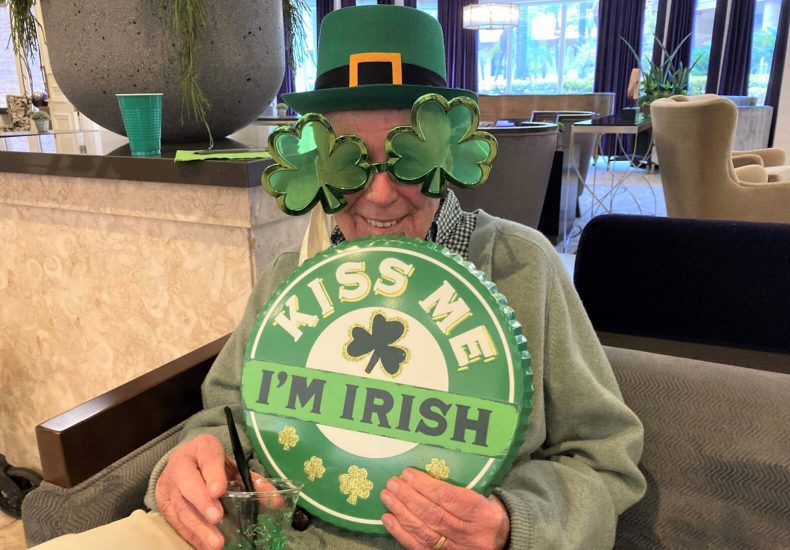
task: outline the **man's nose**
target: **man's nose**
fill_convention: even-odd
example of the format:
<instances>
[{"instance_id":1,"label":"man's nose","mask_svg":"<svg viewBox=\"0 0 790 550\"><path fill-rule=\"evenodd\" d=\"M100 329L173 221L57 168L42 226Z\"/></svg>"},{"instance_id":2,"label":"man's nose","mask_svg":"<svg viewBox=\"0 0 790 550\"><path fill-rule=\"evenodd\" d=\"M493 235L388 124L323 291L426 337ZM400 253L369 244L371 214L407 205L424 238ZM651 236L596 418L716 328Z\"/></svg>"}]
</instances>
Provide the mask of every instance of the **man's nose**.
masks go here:
<instances>
[{"instance_id":1,"label":"man's nose","mask_svg":"<svg viewBox=\"0 0 790 550\"><path fill-rule=\"evenodd\" d=\"M396 185L399 185L385 172L375 173L371 182L365 190L365 198L372 203L383 207L388 205L395 201L397 197L397 192Z\"/></svg>"}]
</instances>

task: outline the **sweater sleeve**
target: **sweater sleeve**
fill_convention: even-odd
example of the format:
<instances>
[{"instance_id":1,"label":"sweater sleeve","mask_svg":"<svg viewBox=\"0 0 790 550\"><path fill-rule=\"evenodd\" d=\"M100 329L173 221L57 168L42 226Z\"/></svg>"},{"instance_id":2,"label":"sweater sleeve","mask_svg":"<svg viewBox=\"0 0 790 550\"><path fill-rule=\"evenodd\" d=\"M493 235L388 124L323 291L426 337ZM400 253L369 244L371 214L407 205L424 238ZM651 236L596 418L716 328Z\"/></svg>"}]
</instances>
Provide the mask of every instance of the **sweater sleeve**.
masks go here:
<instances>
[{"instance_id":1,"label":"sweater sleeve","mask_svg":"<svg viewBox=\"0 0 790 550\"><path fill-rule=\"evenodd\" d=\"M212 435L218 438L229 456L233 456L224 413L225 405L231 408L244 451L249 458L252 454L252 445L247 435L241 405L240 382L247 340L260 311L283 276L291 271L296 264L296 254L289 253L280 256L270 268L262 274L251 295L240 323L217 357L202 385L203 409L187 420L181 432L180 444L202 434ZM158 479L171 453L167 453L155 466L149 479L148 487L145 497L145 504L149 509L158 510L155 497L155 489Z\"/></svg>"},{"instance_id":2,"label":"sweater sleeve","mask_svg":"<svg viewBox=\"0 0 790 550\"><path fill-rule=\"evenodd\" d=\"M544 270L530 264L530 271L546 281L531 293L513 292L517 300L545 298L541 307L522 303L516 308L522 312L538 310L536 314L525 314L525 324L536 325L529 336L535 376L535 406L525 442L512 469L494 492L506 506L511 522L510 547L515 549L538 548L611 548L614 543L618 515L641 498L645 489L645 481L637 466L641 454L643 433L640 421L624 403L611 368L580 301L556 253L540 246Z\"/></svg>"}]
</instances>

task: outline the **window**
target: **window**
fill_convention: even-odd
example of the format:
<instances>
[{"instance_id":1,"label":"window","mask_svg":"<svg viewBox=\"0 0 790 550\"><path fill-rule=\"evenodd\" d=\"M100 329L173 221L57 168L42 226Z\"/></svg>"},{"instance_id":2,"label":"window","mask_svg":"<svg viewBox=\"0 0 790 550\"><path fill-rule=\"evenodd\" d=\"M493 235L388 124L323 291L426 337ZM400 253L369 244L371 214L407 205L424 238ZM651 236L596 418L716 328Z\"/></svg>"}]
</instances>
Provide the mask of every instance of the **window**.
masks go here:
<instances>
[{"instance_id":1,"label":"window","mask_svg":"<svg viewBox=\"0 0 790 550\"><path fill-rule=\"evenodd\" d=\"M295 71L295 83L294 90L297 92L310 91L314 89L314 83L316 78L317 64L317 35L316 12L315 2L307 2L308 12L303 17L305 24L306 43L304 49L304 56Z\"/></svg>"},{"instance_id":2,"label":"window","mask_svg":"<svg viewBox=\"0 0 790 550\"><path fill-rule=\"evenodd\" d=\"M597 36L597 3L593 1L555 1L519 3L519 22L516 27L504 30L478 30L478 91L483 94L530 94L580 92L589 92L593 89Z\"/></svg>"},{"instance_id":3,"label":"window","mask_svg":"<svg viewBox=\"0 0 790 550\"><path fill-rule=\"evenodd\" d=\"M300 92L313 90L316 77L317 67L317 32L316 9L315 2L307 2L308 11L305 15L307 43L305 49L305 57L297 68L295 74L295 91ZM417 8L430 14L436 19L438 16L438 0L418 0L417 4ZM355 5L372 5L377 3L377 0L357 0Z\"/></svg>"},{"instance_id":4,"label":"window","mask_svg":"<svg viewBox=\"0 0 790 550\"><path fill-rule=\"evenodd\" d=\"M692 39L691 61L692 65L699 58L691 73L689 94L701 94L705 93L710 56L716 0L697 0L694 21Z\"/></svg>"},{"instance_id":5,"label":"window","mask_svg":"<svg viewBox=\"0 0 790 550\"><path fill-rule=\"evenodd\" d=\"M0 108L6 108L6 95L19 95L24 89L20 84L16 58L10 40L10 19L8 6L0 0ZM33 91L45 91L44 79L38 54L37 52L30 61L30 66L33 82Z\"/></svg>"},{"instance_id":6,"label":"window","mask_svg":"<svg viewBox=\"0 0 790 550\"><path fill-rule=\"evenodd\" d=\"M417 0L417 9L425 12L431 15L438 20L438 0Z\"/></svg>"},{"instance_id":7,"label":"window","mask_svg":"<svg viewBox=\"0 0 790 550\"><path fill-rule=\"evenodd\" d=\"M11 94L18 94L20 91L16 66L15 57L9 41L10 35L10 28L9 13L7 5L0 4L0 108L6 108L6 95Z\"/></svg>"},{"instance_id":8,"label":"window","mask_svg":"<svg viewBox=\"0 0 790 550\"><path fill-rule=\"evenodd\" d=\"M752 47L748 91L748 95L756 97L758 106L764 104L766 92L770 75L781 6L781 0L757 0L755 6L755 14L752 38Z\"/></svg>"},{"instance_id":9,"label":"window","mask_svg":"<svg viewBox=\"0 0 790 550\"><path fill-rule=\"evenodd\" d=\"M756 97L758 106L763 104L770 74L782 0L756 0L752 39L752 45L749 80L748 95ZM697 0L692 47L692 62L701 56L700 60L692 71L690 93L695 94L704 93L708 72L714 16L716 4L715 0Z\"/></svg>"},{"instance_id":10,"label":"window","mask_svg":"<svg viewBox=\"0 0 790 550\"><path fill-rule=\"evenodd\" d=\"M645 60L652 60L653 49L655 42L655 35L657 24L658 0L646 0L645 5L645 10L643 18L643 25L640 58L640 66L644 66ZM664 36L657 36L663 43L664 41Z\"/></svg>"}]
</instances>

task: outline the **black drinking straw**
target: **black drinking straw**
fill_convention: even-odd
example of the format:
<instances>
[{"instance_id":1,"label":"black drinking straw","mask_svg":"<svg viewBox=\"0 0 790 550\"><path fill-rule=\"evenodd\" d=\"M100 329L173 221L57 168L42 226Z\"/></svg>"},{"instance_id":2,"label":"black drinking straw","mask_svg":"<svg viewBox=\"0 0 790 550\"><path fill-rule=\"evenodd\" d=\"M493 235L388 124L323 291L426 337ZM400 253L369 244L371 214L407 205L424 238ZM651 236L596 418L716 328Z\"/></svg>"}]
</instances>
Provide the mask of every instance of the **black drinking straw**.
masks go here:
<instances>
[{"instance_id":1,"label":"black drinking straw","mask_svg":"<svg viewBox=\"0 0 790 550\"><path fill-rule=\"evenodd\" d=\"M247 492L253 492L253 486L248 465L239 439L232 413L230 408L226 406L224 410L232 446L234 457L244 485Z\"/></svg>"},{"instance_id":2,"label":"black drinking straw","mask_svg":"<svg viewBox=\"0 0 790 550\"><path fill-rule=\"evenodd\" d=\"M253 492L253 487L249 467L240 442L231 410L226 406L224 410L235 460L245 488L246 492ZM242 538L250 545L250 548L257 548L256 540L256 532L254 531L250 535L242 524L241 534ZM257 519L257 503L255 503L255 516Z\"/></svg>"}]
</instances>

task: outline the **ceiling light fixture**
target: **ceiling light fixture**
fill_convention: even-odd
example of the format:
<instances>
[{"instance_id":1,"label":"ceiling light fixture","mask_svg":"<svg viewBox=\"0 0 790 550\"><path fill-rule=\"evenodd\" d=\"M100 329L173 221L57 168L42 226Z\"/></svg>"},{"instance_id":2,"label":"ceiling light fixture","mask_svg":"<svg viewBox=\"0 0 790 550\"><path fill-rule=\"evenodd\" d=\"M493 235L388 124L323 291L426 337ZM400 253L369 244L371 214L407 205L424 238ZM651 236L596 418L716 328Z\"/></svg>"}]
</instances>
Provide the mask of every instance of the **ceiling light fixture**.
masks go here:
<instances>
[{"instance_id":1,"label":"ceiling light fixture","mask_svg":"<svg viewBox=\"0 0 790 550\"><path fill-rule=\"evenodd\" d=\"M517 4L507 3L484 3L482 4L471 4L463 7L463 27L466 29L476 30L487 29L503 29L517 25L519 17L519 10Z\"/></svg>"}]
</instances>

